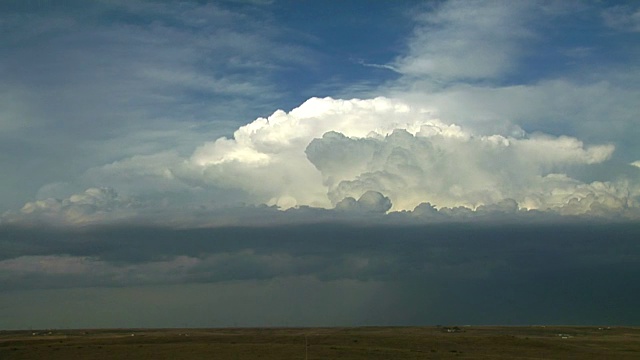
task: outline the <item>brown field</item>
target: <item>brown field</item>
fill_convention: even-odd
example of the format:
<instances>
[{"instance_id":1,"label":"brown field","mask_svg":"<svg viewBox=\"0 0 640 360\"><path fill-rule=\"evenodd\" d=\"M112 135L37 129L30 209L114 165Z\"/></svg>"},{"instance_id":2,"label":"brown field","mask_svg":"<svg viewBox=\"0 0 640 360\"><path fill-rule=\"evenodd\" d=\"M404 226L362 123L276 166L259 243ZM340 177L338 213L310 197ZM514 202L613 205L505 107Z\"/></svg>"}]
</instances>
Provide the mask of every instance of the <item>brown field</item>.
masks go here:
<instances>
[{"instance_id":1,"label":"brown field","mask_svg":"<svg viewBox=\"0 0 640 360\"><path fill-rule=\"evenodd\" d=\"M640 328L618 327L558 327L552 326L508 327L466 326L462 327L382 327L334 328L158 329L79 330L0 331L0 359L232 359L473 359L640 359Z\"/></svg>"}]
</instances>

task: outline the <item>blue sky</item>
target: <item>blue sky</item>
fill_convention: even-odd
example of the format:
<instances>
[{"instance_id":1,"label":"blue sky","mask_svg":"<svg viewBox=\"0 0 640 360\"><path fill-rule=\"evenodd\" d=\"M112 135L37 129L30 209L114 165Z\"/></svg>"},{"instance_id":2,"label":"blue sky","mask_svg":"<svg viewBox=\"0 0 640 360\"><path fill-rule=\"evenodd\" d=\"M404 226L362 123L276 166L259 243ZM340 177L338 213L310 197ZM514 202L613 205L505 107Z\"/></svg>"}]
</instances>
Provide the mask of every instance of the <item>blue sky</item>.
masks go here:
<instances>
[{"instance_id":1,"label":"blue sky","mask_svg":"<svg viewBox=\"0 0 640 360\"><path fill-rule=\"evenodd\" d=\"M50 291L63 302L93 289L107 298L120 299L136 292L163 294L181 289L190 295L225 288L230 297L216 300L222 312L247 294L297 302L285 289L287 284L334 301L345 286L354 289L354 302L334 309L333 324L362 324L378 296L388 300L386 309L413 302L409 288L441 310L450 295L442 285L453 267L461 297L482 290L459 269L478 273L493 290L521 281L524 285L512 294L513 315L532 293L543 294L543 257L536 257L518 280L501 276L518 265L517 254L551 254L548 266L566 274L567 294L563 306L581 300L580 310L597 308L591 295L612 278L636 273L639 253L633 241L640 220L640 66L640 7L634 1L272 1L64 1L2 2L0 9L0 253L1 312L15 314L0 327L28 327L19 303L33 303L34 297ZM463 224L484 229L480 240L490 251L483 261L473 260L473 245L423 243L407 229L456 228ZM178 315L154 319L171 306L179 313L188 305L187 297L158 304L159 311L133 322L97 316L93 326L177 326ZM621 310L591 318L547 316L548 322L624 322L630 308L624 299L638 291L628 287L610 301ZM443 253L443 257L410 258L418 270L406 267L404 250L373 234L404 228L399 235L419 248L418 254ZM553 227L573 241L584 241L586 223L599 238L590 237L583 253L555 242L537 243ZM423 313L410 322L408 313L379 317L379 324L446 322ZM314 325L322 319L289 313L276 300L268 303L292 324ZM322 246L336 237L345 264L332 268ZM36 322L44 327L90 326L73 317L55 316ZM195 238L188 246L148 242L163 230L171 237ZM198 325L265 324L265 317L227 319ZM242 229L234 246L215 241L230 229ZM371 251L348 241L364 231L372 238ZM601 272L602 278L585 288L581 275ZM509 323L534 321L542 306ZM178 230L209 232L210 241ZM327 236L300 235L306 225ZM495 309L495 322L509 322L506 315ZM514 234L527 234L525 243L512 243ZM434 280L434 296L425 290L426 279ZM123 248L114 254L107 236ZM447 232L437 232L432 238L443 242ZM266 248L253 242L265 235ZM491 321L469 315L469 322ZM306 238L299 249L293 239ZM466 254L460 264L454 253ZM605 236L612 227L617 238ZM520 230L504 231L507 224Z\"/></svg>"}]
</instances>

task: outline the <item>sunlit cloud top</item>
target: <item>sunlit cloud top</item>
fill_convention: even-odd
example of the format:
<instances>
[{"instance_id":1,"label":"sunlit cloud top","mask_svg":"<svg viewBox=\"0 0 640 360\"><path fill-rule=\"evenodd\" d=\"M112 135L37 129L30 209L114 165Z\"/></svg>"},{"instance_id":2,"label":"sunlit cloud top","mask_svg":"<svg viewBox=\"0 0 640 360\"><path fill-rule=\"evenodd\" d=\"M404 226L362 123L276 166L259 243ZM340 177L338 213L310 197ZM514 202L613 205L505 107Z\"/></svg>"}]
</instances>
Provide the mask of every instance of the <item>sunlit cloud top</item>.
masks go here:
<instances>
[{"instance_id":1,"label":"sunlit cloud top","mask_svg":"<svg viewBox=\"0 0 640 360\"><path fill-rule=\"evenodd\" d=\"M637 221L640 207L640 156L637 103L640 99L640 73L637 63L637 4L609 5L592 2L557 2L453 1L403 4L384 17L377 4L369 20L336 16L335 29L355 29L352 48L322 23L301 21L304 6L278 2L242 3L225 2L168 4L136 1L34 7L27 5L7 6L1 18L3 50L11 55L0 61L2 167L13 170L2 178L3 223L94 224L120 222L170 223L176 226L204 226L275 222L352 221L398 222L430 219L505 218L505 212L533 218L591 217ZM382 22L392 24L380 42L363 37L368 26L378 35ZM359 2L347 2L345 11L359 8Z\"/></svg>"}]
</instances>

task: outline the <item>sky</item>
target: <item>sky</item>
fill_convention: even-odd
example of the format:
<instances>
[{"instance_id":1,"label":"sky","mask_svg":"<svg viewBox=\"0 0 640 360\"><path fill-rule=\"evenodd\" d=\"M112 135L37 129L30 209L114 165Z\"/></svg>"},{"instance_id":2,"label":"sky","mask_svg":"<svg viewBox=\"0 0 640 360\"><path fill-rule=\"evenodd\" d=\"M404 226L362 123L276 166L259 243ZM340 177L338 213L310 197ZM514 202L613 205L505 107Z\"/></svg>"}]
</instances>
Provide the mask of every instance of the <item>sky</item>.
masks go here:
<instances>
[{"instance_id":1,"label":"sky","mask_svg":"<svg viewBox=\"0 0 640 360\"><path fill-rule=\"evenodd\" d=\"M640 287L640 173L640 4L634 1L269 1L9 1L0 2L0 301L0 329L129 327L320 326L473 324L579 324L640 325L635 303Z\"/></svg>"}]
</instances>

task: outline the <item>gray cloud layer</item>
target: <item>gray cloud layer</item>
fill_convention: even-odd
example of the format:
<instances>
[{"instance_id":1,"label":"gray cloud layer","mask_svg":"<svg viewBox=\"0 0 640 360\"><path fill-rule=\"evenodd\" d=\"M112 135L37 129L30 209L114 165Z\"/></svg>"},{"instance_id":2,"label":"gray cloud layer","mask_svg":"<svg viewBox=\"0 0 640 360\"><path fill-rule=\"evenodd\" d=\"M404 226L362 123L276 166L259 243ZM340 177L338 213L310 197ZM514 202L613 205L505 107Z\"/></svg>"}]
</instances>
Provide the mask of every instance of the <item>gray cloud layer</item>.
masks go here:
<instances>
[{"instance_id":1,"label":"gray cloud layer","mask_svg":"<svg viewBox=\"0 0 640 360\"><path fill-rule=\"evenodd\" d=\"M435 226L350 226L320 225L307 226L170 230L166 228L128 226L55 231L4 226L0 228L4 258L0 260L2 288L18 294L45 288L52 294L91 293L93 287L110 287L109 298L114 299L115 294L143 285L137 292L152 291L156 293L156 303L175 307L174 315L179 316L194 303L202 312L204 304L195 299L204 297L224 310L225 316L209 310L204 320L191 313L181 321L204 325L259 325L311 324L324 324L324 313L331 314L332 324L395 324L427 324L463 321L470 323L605 323L638 324L640 318L633 317L638 288L632 280L640 274L637 239L640 234L637 224L605 225L577 223L572 225L532 226L443 225ZM16 304L3 303L16 315L3 316L1 327L17 324L27 327L26 318L41 324L61 323L49 316L38 322L29 315L18 321L23 308ZM283 285L315 294L333 304L327 308L299 294L284 298ZM132 315L138 323L160 326L178 320L158 314L148 318ZM264 313L245 317L238 315L246 308L252 315L258 301L269 306ZM181 284L185 297L171 300L172 284ZM308 305L319 310L318 316L303 315ZM107 318L86 314L100 324L111 324ZM69 326L83 323L80 317L69 316ZM280 320L264 317L270 310L281 316ZM220 304L222 293L236 302ZM360 305L349 304L348 296L355 296ZM104 311L113 311L112 305L104 304ZM121 309L131 308L116 301ZM211 299L211 290L218 295ZM282 304L291 304L285 311Z\"/></svg>"},{"instance_id":2,"label":"gray cloud layer","mask_svg":"<svg viewBox=\"0 0 640 360\"><path fill-rule=\"evenodd\" d=\"M0 3L0 105L0 328L27 327L430 324L451 322L480 323L640 324L637 311L639 248L640 191L639 62L637 47L638 6L582 2L450 1L418 5L410 15L414 30L400 51L396 45L375 44L389 62L354 61L368 70L392 73L357 84L335 84L343 69L332 69L324 82L308 80L323 65L322 42L332 42L277 22L270 4L128 1L49 3L40 8ZM312 89L341 87L332 97L312 97L304 101L294 90L307 85Z\"/></svg>"}]
</instances>

